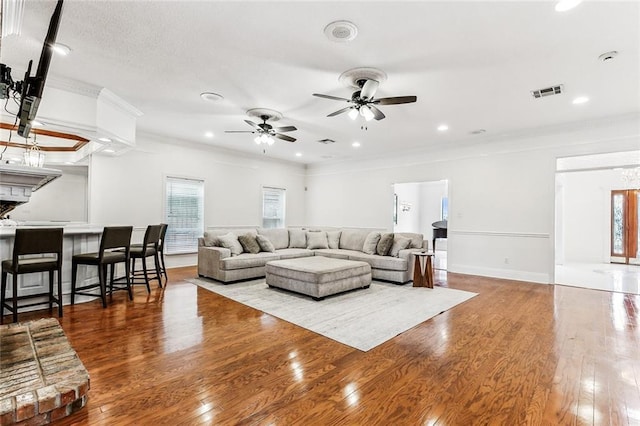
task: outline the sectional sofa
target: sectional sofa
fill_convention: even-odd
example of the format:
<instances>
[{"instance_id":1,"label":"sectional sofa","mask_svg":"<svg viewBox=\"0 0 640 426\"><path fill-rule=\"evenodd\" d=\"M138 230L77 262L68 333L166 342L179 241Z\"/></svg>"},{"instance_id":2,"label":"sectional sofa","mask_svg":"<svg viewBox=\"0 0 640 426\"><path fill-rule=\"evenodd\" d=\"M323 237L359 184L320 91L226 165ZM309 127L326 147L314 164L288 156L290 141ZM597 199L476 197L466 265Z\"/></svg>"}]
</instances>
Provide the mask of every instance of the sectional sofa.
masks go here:
<instances>
[{"instance_id":1,"label":"sectional sofa","mask_svg":"<svg viewBox=\"0 0 640 426\"><path fill-rule=\"evenodd\" d=\"M367 262L371 266L372 278L401 284L410 281L413 276L413 252L420 251L427 247L422 234L412 233L398 233L389 235L386 231L367 229L311 228L268 229L247 227L209 230L199 239L198 256L198 274L202 277L208 277L226 283L265 276L265 266L268 261L313 256L320 256L361 261ZM266 252L262 246L259 251L236 244L234 237L242 237L241 241L256 240L264 242L268 240Z\"/></svg>"}]
</instances>

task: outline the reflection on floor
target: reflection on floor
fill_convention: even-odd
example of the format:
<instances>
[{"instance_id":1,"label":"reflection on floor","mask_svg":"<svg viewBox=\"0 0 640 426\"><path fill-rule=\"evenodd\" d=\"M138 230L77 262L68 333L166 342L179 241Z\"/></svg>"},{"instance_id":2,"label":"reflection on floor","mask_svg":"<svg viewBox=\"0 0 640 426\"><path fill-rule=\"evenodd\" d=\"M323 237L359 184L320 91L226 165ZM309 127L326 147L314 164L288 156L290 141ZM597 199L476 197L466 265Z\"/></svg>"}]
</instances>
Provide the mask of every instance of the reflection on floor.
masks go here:
<instances>
[{"instance_id":1,"label":"reflection on floor","mask_svg":"<svg viewBox=\"0 0 640 426\"><path fill-rule=\"evenodd\" d=\"M434 282L436 285L440 282L446 281L447 277L447 250L436 250L433 262L434 274Z\"/></svg>"},{"instance_id":2,"label":"reflection on floor","mask_svg":"<svg viewBox=\"0 0 640 426\"><path fill-rule=\"evenodd\" d=\"M604 263L571 263L562 265L556 265L555 272L555 282L558 284L609 291L636 294L640 294L640 266L636 265L608 264Z\"/></svg>"}]
</instances>

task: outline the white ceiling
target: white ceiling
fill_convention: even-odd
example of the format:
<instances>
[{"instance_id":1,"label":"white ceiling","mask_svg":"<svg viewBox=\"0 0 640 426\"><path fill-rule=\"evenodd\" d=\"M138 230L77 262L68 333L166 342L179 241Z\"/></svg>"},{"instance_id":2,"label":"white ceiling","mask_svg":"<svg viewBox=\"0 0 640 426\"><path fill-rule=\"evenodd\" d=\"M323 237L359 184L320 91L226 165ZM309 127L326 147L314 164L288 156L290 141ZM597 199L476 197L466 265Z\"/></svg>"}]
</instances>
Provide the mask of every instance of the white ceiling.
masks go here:
<instances>
[{"instance_id":1,"label":"white ceiling","mask_svg":"<svg viewBox=\"0 0 640 426\"><path fill-rule=\"evenodd\" d=\"M159 134L177 141L190 141L259 154L251 134L225 134L224 130L248 130L246 109L271 107L285 116L275 125L294 125L300 130L288 134L299 139L293 144L278 140L265 155L304 163L384 155L401 150L469 144L480 139L469 132L482 128L487 136L534 131L541 128L640 112L640 2L586 1L569 12L557 13L552 2L540 1L518 2L401 2L397 1L355 2L129 1L65 1L58 41L72 47L68 57L53 57L49 77L71 79L110 89L145 114L138 119L138 132ZM341 72L356 67L377 67L389 76L380 86L376 97L418 95L416 104L380 106L387 119L369 122L366 132L344 114L330 119L326 115L345 106L339 102L311 97L314 92L349 98L352 91L337 80ZM29 59L37 61L55 1L27 1L22 35L3 38L0 60L14 69L14 79L20 78ZM337 43L327 40L322 30L330 21L346 19L358 25L358 37L350 43ZM566 94L534 100L529 91L563 83ZM202 91L212 91L225 96L222 102L208 104L198 96ZM602 64L597 56L612 49L620 52L616 60ZM582 94L591 98L587 104L574 106L571 99ZM329 146L316 142L326 137L338 142ZM451 128L444 134L435 129L443 122ZM214 131L214 139L204 138L205 131ZM356 140L363 145L356 149L350 145Z\"/></svg>"}]
</instances>

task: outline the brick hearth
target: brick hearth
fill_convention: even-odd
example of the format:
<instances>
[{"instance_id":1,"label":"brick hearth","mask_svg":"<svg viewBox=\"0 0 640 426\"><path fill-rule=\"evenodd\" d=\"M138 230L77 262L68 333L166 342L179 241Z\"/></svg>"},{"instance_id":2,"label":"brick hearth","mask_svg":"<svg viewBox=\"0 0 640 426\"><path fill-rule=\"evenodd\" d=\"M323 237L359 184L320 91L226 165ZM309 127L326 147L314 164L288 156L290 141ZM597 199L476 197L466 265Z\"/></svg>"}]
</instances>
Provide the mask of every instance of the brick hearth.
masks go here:
<instances>
[{"instance_id":1,"label":"brick hearth","mask_svg":"<svg viewBox=\"0 0 640 426\"><path fill-rule=\"evenodd\" d=\"M35 425L45 424L69 415L85 406L89 386L89 375L69 342L55 317L27 322L0 326L0 425L24 424Z\"/></svg>"}]
</instances>

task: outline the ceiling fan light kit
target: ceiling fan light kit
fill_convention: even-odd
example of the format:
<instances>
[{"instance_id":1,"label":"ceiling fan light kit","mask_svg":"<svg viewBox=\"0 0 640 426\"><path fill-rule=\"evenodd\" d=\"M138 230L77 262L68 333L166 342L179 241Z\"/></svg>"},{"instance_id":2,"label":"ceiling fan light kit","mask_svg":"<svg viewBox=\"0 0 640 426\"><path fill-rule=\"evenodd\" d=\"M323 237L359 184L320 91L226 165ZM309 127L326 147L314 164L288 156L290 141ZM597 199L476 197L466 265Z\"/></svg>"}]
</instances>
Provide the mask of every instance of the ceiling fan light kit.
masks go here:
<instances>
[{"instance_id":1,"label":"ceiling fan light kit","mask_svg":"<svg viewBox=\"0 0 640 426\"><path fill-rule=\"evenodd\" d=\"M254 142L259 145L265 145L270 146L274 144L276 138L289 142L295 142L296 138L291 137L282 133L294 131L298 129L294 126L288 126L274 127L266 121L279 121L282 117L282 113L271 109L263 108L255 108L247 111L247 116L258 118L263 122L259 124L249 120L243 120L254 129L252 130L235 130L225 131L225 133L250 133L258 135L254 138Z\"/></svg>"}]
</instances>

